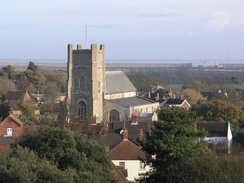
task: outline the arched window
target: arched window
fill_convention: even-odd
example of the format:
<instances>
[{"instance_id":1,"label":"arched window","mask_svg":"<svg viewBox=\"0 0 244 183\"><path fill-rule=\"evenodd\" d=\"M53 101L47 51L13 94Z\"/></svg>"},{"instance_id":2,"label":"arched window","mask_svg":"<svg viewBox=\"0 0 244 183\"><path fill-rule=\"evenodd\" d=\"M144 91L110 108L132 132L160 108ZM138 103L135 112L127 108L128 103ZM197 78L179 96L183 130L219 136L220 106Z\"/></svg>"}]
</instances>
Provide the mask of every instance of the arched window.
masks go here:
<instances>
[{"instance_id":1,"label":"arched window","mask_svg":"<svg viewBox=\"0 0 244 183\"><path fill-rule=\"evenodd\" d=\"M80 120L85 120L87 117L87 109L86 105L82 100L78 105L78 115Z\"/></svg>"},{"instance_id":2,"label":"arched window","mask_svg":"<svg viewBox=\"0 0 244 183\"><path fill-rule=\"evenodd\" d=\"M120 120L119 117L119 112L116 110L112 110L110 113L110 120L111 124L113 122L118 122Z\"/></svg>"}]
</instances>

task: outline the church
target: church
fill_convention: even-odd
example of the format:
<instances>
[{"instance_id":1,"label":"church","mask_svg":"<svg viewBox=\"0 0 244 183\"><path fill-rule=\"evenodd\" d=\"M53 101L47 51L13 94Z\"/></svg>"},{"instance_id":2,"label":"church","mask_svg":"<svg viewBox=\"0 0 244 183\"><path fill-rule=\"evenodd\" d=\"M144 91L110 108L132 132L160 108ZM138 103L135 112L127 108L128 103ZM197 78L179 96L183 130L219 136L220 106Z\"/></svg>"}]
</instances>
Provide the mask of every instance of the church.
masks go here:
<instances>
[{"instance_id":1,"label":"church","mask_svg":"<svg viewBox=\"0 0 244 183\"><path fill-rule=\"evenodd\" d=\"M130 122L135 124L141 121L152 121L157 120L157 116L156 112L159 107L159 103L138 96L136 89L126 74L122 71L106 71L105 54L105 45L100 45L99 49L96 44L92 44L90 49L83 49L79 43L75 50L72 44L68 44L68 61L67 66L68 70L67 75L67 114L68 122L86 122L90 121L93 123L103 123L126 122Z\"/></svg>"}]
</instances>

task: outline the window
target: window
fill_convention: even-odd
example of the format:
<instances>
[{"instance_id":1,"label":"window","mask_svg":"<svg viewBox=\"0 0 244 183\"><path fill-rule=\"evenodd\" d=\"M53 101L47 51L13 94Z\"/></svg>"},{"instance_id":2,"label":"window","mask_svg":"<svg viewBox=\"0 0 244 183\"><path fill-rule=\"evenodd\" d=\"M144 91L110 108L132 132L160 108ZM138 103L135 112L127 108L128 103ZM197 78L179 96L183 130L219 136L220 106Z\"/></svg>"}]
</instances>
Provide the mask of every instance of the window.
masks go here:
<instances>
[{"instance_id":1,"label":"window","mask_svg":"<svg viewBox=\"0 0 244 183\"><path fill-rule=\"evenodd\" d=\"M7 136L12 136L12 128L7 128Z\"/></svg>"},{"instance_id":2,"label":"window","mask_svg":"<svg viewBox=\"0 0 244 183\"><path fill-rule=\"evenodd\" d=\"M119 120L119 112L116 110L112 110L110 113L110 122L118 122Z\"/></svg>"},{"instance_id":3,"label":"window","mask_svg":"<svg viewBox=\"0 0 244 183\"><path fill-rule=\"evenodd\" d=\"M119 162L119 166L125 167L125 162Z\"/></svg>"},{"instance_id":4,"label":"window","mask_svg":"<svg viewBox=\"0 0 244 183\"><path fill-rule=\"evenodd\" d=\"M85 120L87 117L87 110L86 105L82 100L78 105L78 115L80 120Z\"/></svg>"},{"instance_id":5,"label":"window","mask_svg":"<svg viewBox=\"0 0 244 183\"><path fill-rule=\"evenodd\" d=\"M145 170L145 164L144 163L140 161L140 165L139 169L141 170Z\"/></svg>"}]
</instances>

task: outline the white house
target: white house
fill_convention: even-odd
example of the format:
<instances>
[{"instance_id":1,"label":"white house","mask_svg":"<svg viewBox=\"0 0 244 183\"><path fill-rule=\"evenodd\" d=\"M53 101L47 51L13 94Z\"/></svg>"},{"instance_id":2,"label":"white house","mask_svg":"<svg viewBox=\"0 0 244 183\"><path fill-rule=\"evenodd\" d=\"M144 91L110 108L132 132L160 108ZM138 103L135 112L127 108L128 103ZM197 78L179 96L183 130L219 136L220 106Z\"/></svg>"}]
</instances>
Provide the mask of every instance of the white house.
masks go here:
<instances>
[{"instance_id":1,"label":"white house","mask_svg":"<svg viewBox=\"0 0 244 183\"><path fill-rule=\"evenodd\" d=\"M123 133L123 140L110 149L110 153L112 157L112 161L116 167L121 167L127 170L127 174L126 178L130 181L134 181L135 178L139 178L139 173L144 173L149 170L149 167L144 165L145 164L139 160L141 159L145 159L147 158L145 152L142 151L141 148L128 139L128 131L125 129Z\"/></svg>"},{"instance_id":2,"label":"white house","mask_svg":"<svg viewBox=\"0 0 244 183\"><path fill-rule=\"evenodd\" d=\"M208 142L210 144L216 145L220 145L225 146L228 150L229 153L230 151L232 140L232 134L230 124L230 122L205 122L203 123L197 123L197 127L198 129L203 128L208 132L208 134L203 140Z\"/></svg>"}]
</instances>

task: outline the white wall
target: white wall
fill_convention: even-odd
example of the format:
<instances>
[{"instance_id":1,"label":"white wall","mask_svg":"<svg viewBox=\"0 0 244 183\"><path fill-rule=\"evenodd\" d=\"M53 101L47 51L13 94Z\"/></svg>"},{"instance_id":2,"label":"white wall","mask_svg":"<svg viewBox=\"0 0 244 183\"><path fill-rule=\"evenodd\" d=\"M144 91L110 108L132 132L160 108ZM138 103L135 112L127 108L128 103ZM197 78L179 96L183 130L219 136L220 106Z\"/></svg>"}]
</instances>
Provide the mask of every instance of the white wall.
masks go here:
<instances>
[{"instance_id":1,"label":"white wall","mask_svg":"<svg viewBox=\"0 0 244 183\"><path fill-rule=\"evenodd\" d=\"M128 177L126 177L129 181L133 181L135 178L139 178L139 173L144 173L150 169L147 165L145 168L146 169L140 169L140 160L112 160L112 162L116 165L114 166L119 166L119 162L125 162L125 169L127 169L128 175Z\"/></svg>"}]
</instances>

